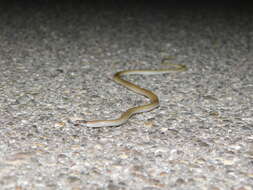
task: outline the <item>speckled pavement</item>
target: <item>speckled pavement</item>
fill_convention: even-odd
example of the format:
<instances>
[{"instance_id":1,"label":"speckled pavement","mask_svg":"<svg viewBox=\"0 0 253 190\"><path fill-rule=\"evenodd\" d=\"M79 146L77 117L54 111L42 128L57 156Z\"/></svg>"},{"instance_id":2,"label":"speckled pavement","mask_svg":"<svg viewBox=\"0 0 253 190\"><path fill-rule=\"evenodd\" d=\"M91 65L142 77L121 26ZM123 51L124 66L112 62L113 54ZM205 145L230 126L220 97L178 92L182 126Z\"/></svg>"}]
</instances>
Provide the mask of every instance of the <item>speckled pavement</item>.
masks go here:
<instances>
[{"instance_id":1,"label":"speckled pavement","mask_svg":"<svg viewBox=\"0 0 253 190\"><path fill-rule=\"evenodd\" d=\"M253 22L251 10L244 7L233 8L224 6L200 7L153 3L109 2L50 2L41 0L33 3L17 2L1 3L0 12L0 190L113 190L253 190L253 36ZM127 123L119 127L114 127L94 129L75 126L74 122L79 119L106 119L115 118L130 107L143 104L148 100L114 83L111 77L115 72L128 69L152 69L165 68L169 65L160 63L163 57L169 57L171 63L185 64L188 68L187 72L150 76L130 76L125 78L155 92L160 98L160 107L150 112L133 116Z\"/></svg>"}]
</instances>

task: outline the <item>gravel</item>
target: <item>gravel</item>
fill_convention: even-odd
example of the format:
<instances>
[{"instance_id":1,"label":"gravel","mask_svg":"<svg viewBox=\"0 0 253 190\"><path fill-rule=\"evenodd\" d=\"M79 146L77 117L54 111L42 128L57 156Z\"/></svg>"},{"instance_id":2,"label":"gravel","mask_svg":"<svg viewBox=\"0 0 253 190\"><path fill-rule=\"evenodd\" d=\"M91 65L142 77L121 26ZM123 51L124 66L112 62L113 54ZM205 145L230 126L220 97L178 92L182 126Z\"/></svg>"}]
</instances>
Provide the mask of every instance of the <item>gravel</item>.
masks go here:
<instances>
[{"instance_id":1,"label":"gravel","mask_svg":"<svg viewBox=\"0 0 253 190\"><path fill-rule=\"evenodd\" d=\"M63 189L68 190L90 189L127 190L197 190L253 190L253 54L252 50L253 18L250 9L245 6L235 8L228 6L181 5L172 1L166 4L161 2L149 3L126 1L67 1L63 2L51 1L20 2L12 1L8 3L1 3L0 14L0 183L0 190L43 190ZM152 69L165 68L169 65L160 63L163 57L168 57L171 63L185 64L188 68L187 72L150 76L130 76L126 79L155 92L160 98L160 107L150 112L135 115L123 126L93 129L74 126L75 120L82 119L90 120L115 118L130 107L143 104L148 100L114 83L111 77L115 72L130 69Z\"/></svg>"}]
</instances>

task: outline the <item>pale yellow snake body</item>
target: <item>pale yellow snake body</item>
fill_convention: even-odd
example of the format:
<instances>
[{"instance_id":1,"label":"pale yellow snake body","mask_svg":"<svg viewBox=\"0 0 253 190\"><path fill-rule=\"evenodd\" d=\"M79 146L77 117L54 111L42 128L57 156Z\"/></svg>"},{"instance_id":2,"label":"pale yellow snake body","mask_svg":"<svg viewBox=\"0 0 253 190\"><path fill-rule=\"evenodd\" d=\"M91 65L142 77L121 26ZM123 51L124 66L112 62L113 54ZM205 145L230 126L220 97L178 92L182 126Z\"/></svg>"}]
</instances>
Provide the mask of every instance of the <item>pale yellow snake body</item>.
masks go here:
<instances>
[{"instance_id":1,"label":"pale yellow snake body","mask_svg":"<svg viewBox=\"0 0 253 190\"><path fill-rule=\"evenodd\" d=\"M168 73L172 71L186 71L187 67L183 65L177 64L173 64L169 63L166 65L170 65L174 68L155 70L128 70L115 73L113 78L115 82L120 84L133 91L146 97L150 99L150 103L131 108L121 114L120 118L109 120L95 120L91 121L81 120L76 121L76 125L86 127L101 127L118 126L123 124L126 123L131 116L138 113L145 112L152 110L158 107L159 105L159 100L157 96L152 92L146 89L140 87L132 83L121 78L122 76L127 75L137 74L146 75L152 75Z\"/></svg>"}]
</instances>

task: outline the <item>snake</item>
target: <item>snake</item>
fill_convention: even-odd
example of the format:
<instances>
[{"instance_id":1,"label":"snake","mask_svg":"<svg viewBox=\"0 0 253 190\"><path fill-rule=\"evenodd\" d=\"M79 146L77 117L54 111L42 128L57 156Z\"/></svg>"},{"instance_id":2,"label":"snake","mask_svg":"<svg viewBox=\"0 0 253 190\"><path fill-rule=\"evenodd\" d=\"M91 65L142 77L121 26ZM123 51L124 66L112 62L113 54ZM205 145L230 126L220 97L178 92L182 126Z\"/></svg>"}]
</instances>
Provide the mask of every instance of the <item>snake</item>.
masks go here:
<instances>
[{"instance_id":1,"label":"snake","mask_svg":"<svg viewBox=\"0 0 253 190\"><path fill-rule=\"evenodd\" d=\"M154 70L128 70L120 71L114 74L113 79L115 82L119 84L136 93L145 96L151 101L147 104L146 104L134 107L131 108L122 113L119 117L115 119L105 120L93 120L89 121L85 120L77 120L75 124L76 126L85 127L99 128L100 127L108 127L119 126L126 123L129 119L129 118L135 114L141 113L143 112L147 112L159 107L159 99L157 95L151 91L141 87L126 80L121 77L124 77L122 76L139 74L144 75L153 75L170 73L172 71L187 71L187 66L180 64L169 63L165 64L168 65L173 66L170 68ZM165 57L162 61L162 63L166 61Z\"/></svg>"}]
</instances>

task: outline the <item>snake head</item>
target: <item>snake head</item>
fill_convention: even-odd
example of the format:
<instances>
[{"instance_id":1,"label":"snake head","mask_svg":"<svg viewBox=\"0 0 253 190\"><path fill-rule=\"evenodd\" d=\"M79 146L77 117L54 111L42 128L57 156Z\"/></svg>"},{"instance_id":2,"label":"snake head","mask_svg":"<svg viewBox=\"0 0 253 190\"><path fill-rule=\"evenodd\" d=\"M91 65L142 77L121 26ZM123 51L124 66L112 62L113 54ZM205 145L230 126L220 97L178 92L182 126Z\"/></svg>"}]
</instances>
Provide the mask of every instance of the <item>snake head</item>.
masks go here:
<instances>
[{"instance_id":1,"label":"snake head","mask_svg":"<svg viewBox=\"0 0 253 190\"><path fill-rule=\"evenodd\" d=\"M85 120L76 120L74 126L86 127L87 125L87 121Z\"/></svg>"}]
</instances>

